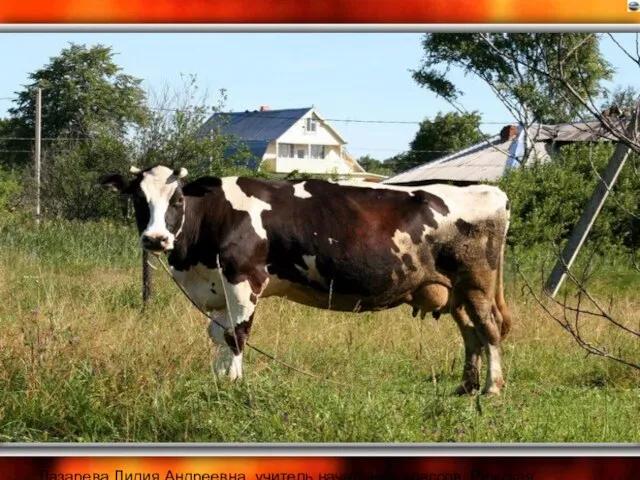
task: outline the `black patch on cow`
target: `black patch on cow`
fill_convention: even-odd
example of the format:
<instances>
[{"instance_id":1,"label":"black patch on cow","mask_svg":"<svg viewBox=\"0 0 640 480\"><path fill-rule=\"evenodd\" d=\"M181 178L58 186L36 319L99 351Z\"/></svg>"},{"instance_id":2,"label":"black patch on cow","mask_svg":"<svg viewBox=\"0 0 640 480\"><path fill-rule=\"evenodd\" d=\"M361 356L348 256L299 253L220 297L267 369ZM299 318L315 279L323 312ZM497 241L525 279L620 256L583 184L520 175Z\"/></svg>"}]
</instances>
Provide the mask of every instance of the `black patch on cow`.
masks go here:
<instances>
[{"instance_id":1,"label":"black patch on cow","mask_svg":"<svg viewBox=\"0 0 640 480\"><path fill-rule=\"evenodd\" d=\"M254 315L252 313L248 320L246 320L236 326L234 331L228 328L224 333L224 337L227 344L235 355L237 355L243 351L253 323Z\"/></svg>"},{"instance_id":2,"label":"black patch on cow","mask_svg":"<svg viewBox=\"0 0 640 480\"><path fill-rule=\"evenodd\" d=\"M429 207L443 216L447 216L450 212L448 207L442 198L431 193L421 190L417 190L412 193L414 197L419 203L423 203L429 205Z\"/></svg>"},{"instance_id":3,"label":"black patch on cow","mask_svg":"<svg viewBox=\"0 0 640 480\"><path fill-rule=\"evenodd\" d=\"M442 244L437 243L433 245L433 254L435 261L435 265L437 270L446 274L456 273L460 267L460 263L456 255L454 247L450 243Z\"/></svg>"},{"instance_id":4,"label":"black patch on cow","mask_svg":"<svg viewBox=\"0 0 640 480\"><path fill-rule=\"evenodd\" d=\"M192 197L202 197L218 191L222 184L221 179L214 177L203 177L187 184L183 188L184 195Z\"/></svg>"},{"instance_id":5,"label":"black patch on cow","mask_svg":"<svg viewBox=\"0 0 640 480\"><path fill-rule=\"evenodd\" d=\"M417 271L417 267L414 264L413 259L411 255L405 253L401 256L402 260L407 267L412 271Z\"/></svg>"},{"instance_id":6,"label":"black patch on cow","mask_svg":"<svg viewBox=\"0 0 640 480\"><path fill-rule=\"evenodd\" d=\"M250 295L250 300L254 305L257 304L258 298L258 296L256 294L252 293Z\"/></svg>"},{"instance_id":7,"label":"black patch on cow","mask_svg":"<svg viewBox=\"0 0 640 480\"><path fill-rule=\"evenodd\" d=\"M482 227L484 228L484 232L487 236L487 241L485 253L487 262L490 268L494 271L498 266L500 252L500 244L503 238L503 237L499 232L499 228L493 220L488 220L482 223Z\"/></svg>"},{"instance_id":8,"label":"black patch on cow","mask_svg":"<svg viewBox=\"0 0 640 480\"><path fill-rule=\"evenodd\" d=\"M475 236L478 232L478 227L462 219L456 219L455 225L460 233L466 237L470 237Z\"/></svg>"}]
</instances>

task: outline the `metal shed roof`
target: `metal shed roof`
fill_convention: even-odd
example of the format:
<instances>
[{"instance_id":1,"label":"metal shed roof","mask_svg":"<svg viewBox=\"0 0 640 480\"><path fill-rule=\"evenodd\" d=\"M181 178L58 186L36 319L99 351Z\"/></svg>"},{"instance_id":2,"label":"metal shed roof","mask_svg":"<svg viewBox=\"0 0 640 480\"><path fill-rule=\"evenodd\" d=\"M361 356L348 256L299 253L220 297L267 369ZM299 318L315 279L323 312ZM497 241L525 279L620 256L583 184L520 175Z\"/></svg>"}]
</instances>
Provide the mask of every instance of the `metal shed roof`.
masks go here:
<instances>
[{"instance_id":1,"label":"metal shed roof","mask_svg":"<svg viewBox=\"0 0 640 480\"><path fill-rule=\"evenodd\" d=\"M522 127L518 127L515 138L503 142L500 135L496 135L470 147L416 167L384 180L384 184L399 184L438 181L479 182L498 180L508 169L520 166L524 151L525 140L530 143L532 150L527 163L549 161L554 142L610 141L614 139L598 121L590 122L572 123L556 125L534 125L528 131L528 140Z\"/></svg>"}]
</instances>

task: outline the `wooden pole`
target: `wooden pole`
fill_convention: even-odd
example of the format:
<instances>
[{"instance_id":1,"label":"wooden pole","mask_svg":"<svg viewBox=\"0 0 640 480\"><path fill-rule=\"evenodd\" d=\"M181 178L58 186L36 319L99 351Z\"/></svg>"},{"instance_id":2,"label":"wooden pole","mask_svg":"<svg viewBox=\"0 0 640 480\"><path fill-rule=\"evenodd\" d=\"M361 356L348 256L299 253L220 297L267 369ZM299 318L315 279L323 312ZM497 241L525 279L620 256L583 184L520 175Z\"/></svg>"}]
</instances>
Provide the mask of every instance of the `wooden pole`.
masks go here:
<instances>
[{"instance_id":1,"label":"wooden pole","mask_svg":"<svg viewBox=\"0 0 640 480\"><path fill-rule=\"evenodd\" d=\"M568 271L571 267L608 196L610 189L615 183L630 153L629 147L622 142L618 142L616 148L599 181L593 193L573 231L545 286L545 290L551 297L555 297L566 277ZM627 136L632 139L636 139L635 131L640 113L639 105L629 124L627 131Z\"/></svg>"},{"instance_id":2,"label":"wooden pole","mask_svg":"<svg viewBox=\"0 0 640 480\"><path fill-rule=\"evenodd\" d=\"M36 225L40 226L41 204L41 196L40 192L41 188L41 89L39 86L36 90L35 121L35 153L36 187Z\"/></svg>"},{"instance_id":3,"label":"wooden pole","mask_svg":"<svg viewBox=\"0 0 640 480\"><path fill-rule=\"evenodd\" d=\"M151 274L151 270L149 262L149 251L142 249L142 292L143 308L147 306L148 302L151 297L152 291Z\"/></svg>"}]
</instances>

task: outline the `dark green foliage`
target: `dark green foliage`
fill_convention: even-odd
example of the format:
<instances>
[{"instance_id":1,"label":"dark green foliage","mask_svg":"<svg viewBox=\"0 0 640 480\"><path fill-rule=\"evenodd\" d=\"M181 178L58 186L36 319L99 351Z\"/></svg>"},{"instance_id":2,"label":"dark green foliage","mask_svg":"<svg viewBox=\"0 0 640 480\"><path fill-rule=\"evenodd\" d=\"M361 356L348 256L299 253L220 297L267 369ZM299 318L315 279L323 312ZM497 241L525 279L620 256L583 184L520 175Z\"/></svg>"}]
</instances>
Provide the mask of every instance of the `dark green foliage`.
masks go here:
<instances>
[{"instance_id":1,"label":"dark green foliage","mask_svg":"<svg viewBox=\"0 0 640 480\"><path fill-rule=\"evenodd\" d=\"M129 167L130 149L125 142L108 135L101 135L90 141L81 142L69 149L64 141L48 150L46 159L43 163L43 176L46 180L42 188L42 202L46 209L46 218L64 218L70 220L86 220L118 216L126 212L126 206L121 199L97 187L99 175L116 171L126 171Z\"/></svg>"},{"instance_id":2,"label":"dark green foliage","mask_svg":"<svg viewBox=\"0 0 640 480\"><path fill-rule=\"evenodd\" d=\"M393 174L394 170L385 162L376 159L368 155L366 155L361 157L357 160L359 165L361 165L367 172L376 174L389 176Z\"/></svg>"},{"instance_id":3,"label":"dark green foliage","mask_svg":"<svg viewBox=\"0 0 640 480\"><path fill-rule=\"evenodd\" d=\"M525 248L537 245L550 245L567 239L596 187L598 177L593 167L601 174L613 153L614 146L610 144L576 144L562 147L551 163L511 171L498 183L509 195L512 211L509 239L512 244ZM640 216L640 176L635 169L638 159L636 155L629 159L589 235L589 242L596 242L603 250L616 246L637 248L640 243L640 221L635 217Z\"/></svg>"},{"instance_id":4,"label":"dark green foliage","mask_svg":"<svg viewBox=\"0 0 640 480\"><path fill-rule=\"evenodd\" d=\"M88 47L71 43L69 47L64 49L45 66L29 74L30 83L17 93L16 106L9 110L14 121L13 132L17 137L34 137L35 126L36 87L42 87L42 139L68 138L80 140L106 134L121 138L130 126L144 124L148 118L145 92L140 86L142 80L123 73L121 68L113 61L114 52L110 48L100 45ZM18 152L12 158L14 164L26 165L32 156L24 152ZM25 145L24 141L13 144L12 149L23 150Z\"/></svg>"}]
</instances>

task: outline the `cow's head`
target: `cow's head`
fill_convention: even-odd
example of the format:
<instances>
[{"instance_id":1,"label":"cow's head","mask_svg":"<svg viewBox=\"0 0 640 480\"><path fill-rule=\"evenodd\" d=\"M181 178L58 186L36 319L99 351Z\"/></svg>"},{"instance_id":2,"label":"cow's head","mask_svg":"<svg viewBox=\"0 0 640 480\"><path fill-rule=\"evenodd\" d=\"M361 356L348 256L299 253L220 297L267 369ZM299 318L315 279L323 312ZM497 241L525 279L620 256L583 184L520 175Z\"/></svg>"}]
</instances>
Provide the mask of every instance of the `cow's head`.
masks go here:
<instances>
[{"instance_id":1,"label":"cow's head","mask_svg":"<svg viewBox=\"0 0 640 480\"><path fill-rule=\"evenodd\" d=\"M142 170L132 166L130 172L136 176L130 180L119 174L106 175L100 178L100 184L112 190L131 197L133 201L138 229L140 234L140 243L143 248L152 252L168 252L174 248L174 244L182 229L185 219L185 203L180 180L188 174L185 168L173 169L161 165Z\"/></svg>"}]
</instances>

